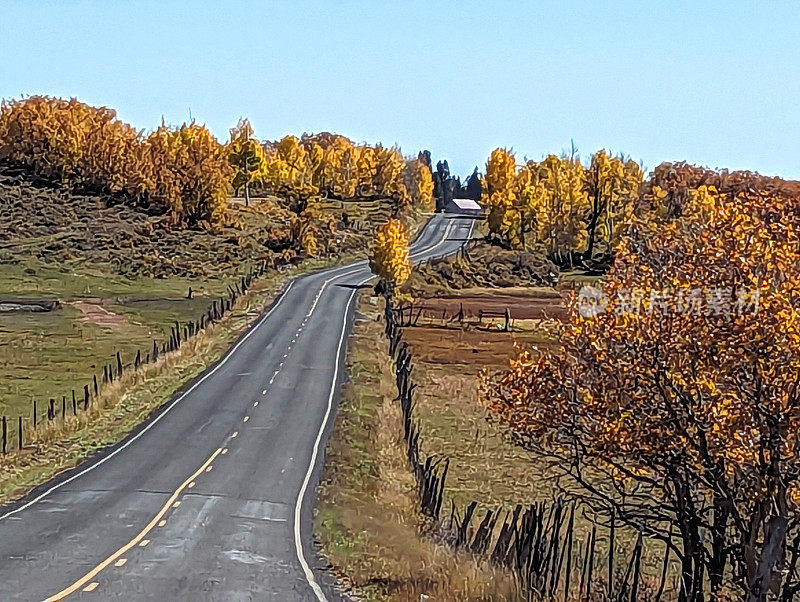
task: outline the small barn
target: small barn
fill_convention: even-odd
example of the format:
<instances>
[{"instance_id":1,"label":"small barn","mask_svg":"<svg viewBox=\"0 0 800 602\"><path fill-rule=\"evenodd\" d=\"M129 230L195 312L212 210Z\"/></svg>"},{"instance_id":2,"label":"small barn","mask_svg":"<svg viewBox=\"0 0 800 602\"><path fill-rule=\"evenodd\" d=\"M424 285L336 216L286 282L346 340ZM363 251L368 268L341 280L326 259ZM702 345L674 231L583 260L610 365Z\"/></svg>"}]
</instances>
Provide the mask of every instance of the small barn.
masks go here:
<instances>
[{"instance_id":1,"label":"small barn","mask_svg":"<svg viewBox=\"0 0 800 602\"><path fill-rule=\"evenodd\" d=\"M445 205L444 212L450 214L457 214L475 216L481 216L483 213L483 209L476 201L469 199L460 199L456 198L448 201Z\"/></svg>"}]
</instances>

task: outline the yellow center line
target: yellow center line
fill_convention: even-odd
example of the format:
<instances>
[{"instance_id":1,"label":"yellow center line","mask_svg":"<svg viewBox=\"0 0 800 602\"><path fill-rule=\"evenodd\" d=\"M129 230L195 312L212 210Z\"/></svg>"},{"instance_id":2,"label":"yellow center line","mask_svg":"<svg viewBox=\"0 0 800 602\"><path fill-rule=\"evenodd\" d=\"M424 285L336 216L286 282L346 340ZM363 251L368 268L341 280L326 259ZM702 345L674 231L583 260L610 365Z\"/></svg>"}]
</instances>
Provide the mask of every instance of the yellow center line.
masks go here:
<instances>
[{"instance_id":1,"label":"yellow center line","mask_svg":"<svg viewBox=\"0 0 800 602\"><path fill-rule=\"evenodd\" d=\"M203 472L221 452L223 448L218 448L203 464L197 471L190 476L179 486L152 520L130 541L99 564L71 585L49 598L44 602L56 602L75 592L86 584L104 569L113 563L131 549L144 540L145 536L156 526L177 499L182 491Z\"/></svg>"}]
</instances>

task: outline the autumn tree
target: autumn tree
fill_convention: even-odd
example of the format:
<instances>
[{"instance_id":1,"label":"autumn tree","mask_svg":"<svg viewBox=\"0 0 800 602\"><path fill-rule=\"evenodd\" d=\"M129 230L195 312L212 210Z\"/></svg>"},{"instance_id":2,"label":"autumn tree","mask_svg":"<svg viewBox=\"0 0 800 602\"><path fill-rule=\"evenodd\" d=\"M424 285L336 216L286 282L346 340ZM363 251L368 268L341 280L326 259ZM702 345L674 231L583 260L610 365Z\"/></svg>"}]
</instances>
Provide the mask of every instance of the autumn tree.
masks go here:
<instances>
[{"instance_id":1,"label":"autumn tree","mask_svg":"<svg viewBox=\"0 0 800 602\"><path fill-rule=\"evenodd\" d=\"M174 215L179 219L193 226L202 222L215 222L220 220L226 210L231 182L232 170L225 147L219 143L205 126L192 122L175 129L163 124L146 139L146 147L150 160L158 167L154 171L153 195L166 200Z\"/></svg>"},{"instance_id":2,"label":"autumn tree","mask_svg":"<svg viewBox=\"0 0 800 602\"><path fill-rule=\"evenodd\" d=\"M546 246L549 255L558 263L572 265L574 253L584 251L587 241L586 220L589 204L584 188L584 169L573 148L572 154L563 156L549 155L539 166L539 177L542 183L543 189L537 226L538 240Z\"/></svg>"},{"instance_id":3,"label":"autumn tree","mask_svg":"<svg viewBox=\"0 0 800 602\"><path fill-rule=\"evenodd\" d=\"M496 239L510 246L516 246L519 241L518 237L519 227L519 212L516 206L517 202L517 193L515 183L517 169L514 154L510 150L503 148L497 148L491 153L486 165L485 184L482 195L482 203L489 209L487 218L490 235Z\"/></svg>"},{"instance_id":4,"label":"autumn tree","mask_svg":"<svg viewBox=\"0 0 800 602\"><path fill-rule=\"evenodd\" d=\"M255 132L247 119L241 119L237 125L230 130L229 155L230 162L236 171L232 184L236 192L244 186L245 198L245 205L249 205L250 197L249 191L250 183L261 174L265 166L263 150L259 142L253 136Z\"/></svg>"},{"instance_id":5,"label":"autumn tree","mask_svg":"<svg viewBox=\"0 0 800 602\"><path fill-rule=\"evenodd\" d=\"M379 287L387 297L391 298L396 287L404 283L409 277L411 273L411 265L406 228L399 219L391 219L375 230L369 258L369 265L372 272L380 278Z\"/></svg>"},{"instance_id":6,"label":"autumn tree","mask_svg":"<svg viewBox=\"0 0 800 602\"><path fill-rule=\"evenodd\" d=\"M613 249L619 241L623 227L633 213L643 176L641 167L632 160L621 157L612 157L603 149L592 155L589 167L585 170L584 187L590 203L587 228L587 243L585 258L591 261L594 256L597 241L603 242L606 255L610 255Z\"/></svg>"},{"instance_id":7,"label":"autumn tree","mask_svg":"<svg viewBox=\"0 0 800 602\"><path fill-rule=\"evenodd\" d=\"M0 158L26 166L40 177L86 190L116 195L124 202L161 211L171 211L177 222L193 225L203 221L218 221L224 213L232 175L225 149L204 126L193 123L175 129L164 124L147 136L118 120L114 111L104 107L93 107L74 99L66 100L42 96L33 96L25 99L4 102L0 111Z\"/></svg>"},{"instance_id":8,"label":"autumn tree","mask_svg":"<svg viewBox=\"0 0 800 602\"><path fill-rule=\"evenodd\" d=\"M715 599L792 600L800 593L797 565L800 548L800 365L800 253L798 246L800 199L741 187L744 192L722 193L712 186L688 190L679 216L656 226L638 217L617 250L616 262L599 289L573 297L560 351L525 350L502 374L484 375L479 392L494 419L503 424L518 444L551 461L564 490L669 546L681 562L681 601L701 601L709 590Z\"/></svg>"},{"instance_id":9,"label":"autumn tree","mask_svg":"<svg viewBox=\"0 0 800 602\"><path fill-rule=\"evenodd\" d=\"M412 206L424 211L430 211L434 208L433 189L434 187L430 169L427 165L418 159L406 161L403 172L403 184L406 194L407 202Z\"/></svg>"}]
</instances>

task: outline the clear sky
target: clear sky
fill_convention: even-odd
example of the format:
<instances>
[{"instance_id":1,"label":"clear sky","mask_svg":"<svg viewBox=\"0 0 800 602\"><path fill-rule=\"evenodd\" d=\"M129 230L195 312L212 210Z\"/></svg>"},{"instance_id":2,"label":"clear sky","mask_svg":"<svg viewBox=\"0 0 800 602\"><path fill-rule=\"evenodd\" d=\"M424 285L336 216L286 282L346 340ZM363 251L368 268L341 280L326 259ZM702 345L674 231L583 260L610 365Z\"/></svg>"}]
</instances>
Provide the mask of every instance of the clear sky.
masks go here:
<instances>
[{"instance_id":1,"label":"clear sky","mask_svg":"<svg viewBox=\"0 0 800 602\"><path fill-rule=\"evenodd\" d=\"M120 117L141 129L153 129L163 118L178 125L192 115L223 138L241 115L250 118L259 137L273 139L291 133L334 131L360 141L398 143L407 155L427 147L436 158L448 158L455 173L467 174L497 146L513 147L519 157L537 158L569 147L572 139L583 156L601 147L628 154L651 168L663 161L684 159L701 165L754 169L766 174L800 179L800 2L645 2L434 2L371 1L355 2L84 2L0 2L0 97L9 98L38 93L71 97L116 108Z\"/></svg>"}]
</instances>

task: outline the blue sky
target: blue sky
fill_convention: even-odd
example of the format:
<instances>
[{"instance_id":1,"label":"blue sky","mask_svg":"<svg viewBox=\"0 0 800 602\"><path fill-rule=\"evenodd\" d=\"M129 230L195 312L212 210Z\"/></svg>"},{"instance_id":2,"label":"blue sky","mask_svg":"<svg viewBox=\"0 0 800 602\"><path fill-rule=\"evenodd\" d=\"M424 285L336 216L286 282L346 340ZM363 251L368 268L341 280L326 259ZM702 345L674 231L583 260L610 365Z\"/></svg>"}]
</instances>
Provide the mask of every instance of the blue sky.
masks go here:
<instances>
[{"instance_id":1,"label":"blue sky","mask_svg":"<svg viewBox=\"0 0 800 602\"><path fill-rule=\"evenodd\" d=\"M0 2L0 98L46 93L114 107L121 118L143 129L153 129L162 119L179 124L192 115L223 138L241 115L249 117L259 137L273 139L289 133L329 130L360 141L398 143L407 155L428 147L436 158L448 158L454 172L466 174L496 146L513 147L519 157L539 158L575 144L584 156L599 148L625 152L651 168L663 161L684 159L702 165L749 169L800 180L800 3L794 2L400 2L80 2Z\"/></svg>"}]
</instances>

